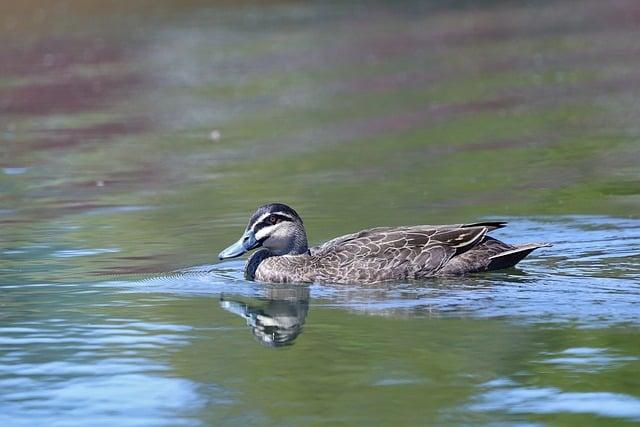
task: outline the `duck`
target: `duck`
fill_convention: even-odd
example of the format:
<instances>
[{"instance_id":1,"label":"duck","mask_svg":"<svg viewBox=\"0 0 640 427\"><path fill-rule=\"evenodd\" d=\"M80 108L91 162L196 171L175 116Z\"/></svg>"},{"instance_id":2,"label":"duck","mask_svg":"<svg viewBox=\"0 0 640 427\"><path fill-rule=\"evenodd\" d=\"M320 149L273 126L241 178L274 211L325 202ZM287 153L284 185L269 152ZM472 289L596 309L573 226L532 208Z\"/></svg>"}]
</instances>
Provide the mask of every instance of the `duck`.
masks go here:
<instances>
[{"instance_id":1,"label":"duck","mask_svg":"<svg viewBox=\"0 0 640 427\"><path fill-rule=\"evenodd\" d=\"M547 243L509 244L489 236L488 233L506 226L505 221L493 221L446 225L428 225L381 227L372 228L334 238L321 245L310 248L302 218L294 209L282 203L269 203L257 208L251 216L242 236L239 240L219 253L220 260L238 257L251 250L258 249L247 260L244 271L246 279L266 283L302 283L369 284L382 282L419 280L435 277L459 276L467 274L498 270L512 267L536 249L551 246Z\"/></svg>"}]
</instances>

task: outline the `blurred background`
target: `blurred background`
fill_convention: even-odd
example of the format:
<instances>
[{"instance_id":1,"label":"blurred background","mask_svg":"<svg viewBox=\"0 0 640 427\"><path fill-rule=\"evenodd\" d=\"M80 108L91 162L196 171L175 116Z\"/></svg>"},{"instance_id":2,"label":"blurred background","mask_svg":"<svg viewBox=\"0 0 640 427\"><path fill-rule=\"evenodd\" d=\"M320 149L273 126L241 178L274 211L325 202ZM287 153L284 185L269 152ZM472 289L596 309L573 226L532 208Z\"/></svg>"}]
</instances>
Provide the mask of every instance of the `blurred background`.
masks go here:
<instances>
[{"instance_id":1,"label":"blurred background","mask_svg":"<svg viewBox=\"0 0 640 427\"><path fill-rule=\"evenodd\" d=\"M640 220L640 2L635 0L527 1L266 1L0 1L0 424L4 426L314 425L630 425L640 420L640 316ZM554 247L536 252L516 270L461 279L362 288L322 286L276 288L243 281L241 259L215 265L217 253L239 237L254 207L274 200L292 205L304 218L311 244L371 226L509 220L511 226L495 234L510 242L549 241ZM188 274L165 273L194 266Z\"/></svg>"},{"instance_id":2,"label":"blurred background","mask_svg":"<svg viewBox=\"0 0 640 427\"><path fill-rule=\"evenodd\" d=\"M311 240L316 243L341 233L375 225L472 221L490 215L611 214L637 216L640 205L639 101L640 89L640 7L636 1L516 1L350 2L254 2L160 1L124 2L2 2L0 17L0 238L5 246L47 245L51 251L98 248L101 252L65 262L65 276L115 272L158 271L213 261L220 248L235 238L255 206L270 201L288 202L306 218ZM34 259L12 256L12 265ZM47 265L60 259L46 256Z\"/></svg>"}]
</instances>

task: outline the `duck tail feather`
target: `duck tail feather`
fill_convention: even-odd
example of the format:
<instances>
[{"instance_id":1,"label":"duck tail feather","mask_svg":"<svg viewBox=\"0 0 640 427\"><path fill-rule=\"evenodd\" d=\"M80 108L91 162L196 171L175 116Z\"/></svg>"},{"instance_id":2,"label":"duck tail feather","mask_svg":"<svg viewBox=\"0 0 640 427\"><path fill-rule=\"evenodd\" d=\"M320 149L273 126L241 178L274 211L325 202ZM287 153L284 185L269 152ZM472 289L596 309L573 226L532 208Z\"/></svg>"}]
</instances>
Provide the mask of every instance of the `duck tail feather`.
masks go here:
<instances>
[{"instance_id":1,"label":"duck tail feather","mask_svg":"<svg viewBox=\"0 0 640 427\"><path fill-rule=\"evenodd\" d=\"M490 257L489 260L488 270L494 270L508 268L514 266L536 249L543 247L550 247L553 245L546 243L532 243L519 246L514 249L503 252Z\"/></svg>"}]
</instances>

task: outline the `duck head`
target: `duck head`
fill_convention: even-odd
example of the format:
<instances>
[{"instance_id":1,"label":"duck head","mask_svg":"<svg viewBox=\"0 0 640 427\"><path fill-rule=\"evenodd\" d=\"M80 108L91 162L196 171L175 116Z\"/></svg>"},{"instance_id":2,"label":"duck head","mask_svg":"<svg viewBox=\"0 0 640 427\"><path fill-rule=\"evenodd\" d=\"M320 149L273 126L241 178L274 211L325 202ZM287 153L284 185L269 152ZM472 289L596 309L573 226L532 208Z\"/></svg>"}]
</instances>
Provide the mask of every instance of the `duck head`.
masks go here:
<instances>
[{"instance_id":1,"label":"duck head","mask_svg":"<svg viewBox=\"0 0 640 427\"><path fill-rule=\"evenodd\" d=\"M286 205L278 203L273 203L259 207L252 215L241 238L235 243L223 250L219 255L221 260L240 256L253 249L260 247L266 248L270 255L301 254L308 252L307 238L302 220L295 210Z\"/></svg>"}]
</instances>

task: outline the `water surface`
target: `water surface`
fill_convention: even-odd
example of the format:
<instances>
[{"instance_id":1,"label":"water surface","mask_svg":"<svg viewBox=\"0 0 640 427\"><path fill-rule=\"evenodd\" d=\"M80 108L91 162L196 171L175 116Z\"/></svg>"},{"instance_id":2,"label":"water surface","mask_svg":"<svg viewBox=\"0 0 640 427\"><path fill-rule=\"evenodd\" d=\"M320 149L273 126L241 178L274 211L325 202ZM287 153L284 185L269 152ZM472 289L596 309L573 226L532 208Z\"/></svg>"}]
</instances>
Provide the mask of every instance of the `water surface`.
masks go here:
<instances>
[{"instance_id":1,"label":"water surface","mask_svg":"<svg viewBox=\"0 0 640 427\"><path fill-rule=\"evenodd\" d=\"M0 7L0 312L0 425L132 425L632 425L640 422L640 171L638 5L632 1L489 2L479 7L464 2L392 3L236 5L164 1L107 7L97 2L70 1L47 7L30 1ZM506 219L510 225L494 235L513 243L545 241L555 246L537 251L514 269L462 278L361 286L312 285L270 286L244 281L242 259L217 264L215 254L238 238L253 208L270 200L288 203L302 214L312 243L373 226Z\"/></svg>"}]
</instances>

